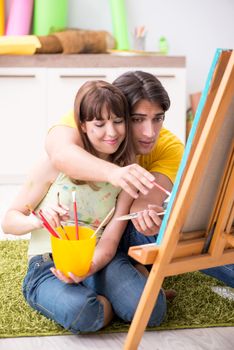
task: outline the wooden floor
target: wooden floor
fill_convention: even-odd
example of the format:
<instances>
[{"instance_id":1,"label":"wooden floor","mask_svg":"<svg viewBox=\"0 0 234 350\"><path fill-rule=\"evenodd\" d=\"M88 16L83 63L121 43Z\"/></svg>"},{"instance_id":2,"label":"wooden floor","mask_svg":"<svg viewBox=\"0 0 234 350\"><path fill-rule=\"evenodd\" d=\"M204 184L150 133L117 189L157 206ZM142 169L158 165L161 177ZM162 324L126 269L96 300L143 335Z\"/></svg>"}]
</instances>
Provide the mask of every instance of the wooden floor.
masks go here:
<instances>
[{"instance_id":1,"label":"wooden floor","mask_svg":"<svg viewBox=\"0 0 234 350\"><path fill-rule=\"evenodd\" d=\"M138 350L234 350L234 327L225 327L223 328L210 328L167 331L149 332L145 333ZM4 339L0 339L0 350L87 350L118 350L123 348L124 341L126 337L126 333L116 333L114 334L72 336L61 336L39 337L10 338ZM0 186L0 220L5 210L18 190L19 186ZM15 239L15 236L4 236L0 229L0 239Z\"/></svg>"},{"instance_id":2,"label":"wooden floor","mask_svg":"<svg viewBox=\"0 0 234 350\"><path fill-rule=\"evenodd\" d=\"M139 350L234 350L234 327L226 327L224 328L197 329L166 331L146 332L139 347ZM77 336L60 336L21 338L0 339L0 350L83 350L118 350L123 348L123 344L127 333L119 333L117 334L87 335Z\"/></svg>"}]
</instances>

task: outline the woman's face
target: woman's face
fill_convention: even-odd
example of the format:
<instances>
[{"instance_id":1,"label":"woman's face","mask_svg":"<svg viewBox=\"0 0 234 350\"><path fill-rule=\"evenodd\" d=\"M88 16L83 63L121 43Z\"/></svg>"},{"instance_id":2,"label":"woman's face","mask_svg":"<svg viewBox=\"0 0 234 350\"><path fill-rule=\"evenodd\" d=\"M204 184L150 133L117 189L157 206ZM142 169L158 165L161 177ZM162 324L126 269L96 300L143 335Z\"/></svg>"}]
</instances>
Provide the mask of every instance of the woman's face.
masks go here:
<instances>
[{"instance_id":1,"label":"woman's face","mask_svg":"<svg viewBox=\"0 0 234 350\"><path fill-rule=\"evenodd\" d=\"M118 117L112 114L109 118L109 116L104 108L102 116L104 119L100 120L95 119L91 121L87 121L82 125L82 129L84 133L86 133L88 138L92 145L98 153L99 157L103 159L107 159L109 155L115 153L124 139L126 134L125 122L124 117Z\"/></svg>"},{"instance_id":2,"label":"woman's face","mask_svg":"<svg viewBox=\"0 0 234 350\"><path fill-rule=\"evenodd\" d=\"M131 127L134 147L137 155L141 155L148 154L152 150L154 146L157 141L161 128L163 124L165 112L163 110L158 104L151 102L147 100L141 100L135 105L132 111L131 116Z\"/></svg>"}]
</instances>

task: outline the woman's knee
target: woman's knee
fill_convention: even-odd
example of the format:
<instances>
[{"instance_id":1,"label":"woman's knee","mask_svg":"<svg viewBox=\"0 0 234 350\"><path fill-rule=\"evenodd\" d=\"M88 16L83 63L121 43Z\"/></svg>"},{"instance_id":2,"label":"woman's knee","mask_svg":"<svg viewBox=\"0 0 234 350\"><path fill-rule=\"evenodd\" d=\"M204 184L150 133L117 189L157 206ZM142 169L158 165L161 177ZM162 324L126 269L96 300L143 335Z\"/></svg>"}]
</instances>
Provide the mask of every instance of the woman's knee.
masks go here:
<instances>
[{"instance_id":1,"label":"woman's knee","mask_svg":"<svg viewBox=\"0 0 234 350\"><path fill-rule=\"evenodd\" d=\"M102 304L103 305L104 313L104 323L103 325L104 327L108 325L111 321L114 315L113 310L111 304L108 300L108 299L103 296L99 295L98 294L97 298Z\"/></svg>"},{"instance_id":2,"label":"woman's knee","mask_svg":"<svg viewBox=\"0 0 234 350\"><path fill-rule=\"evenodd\" d=\"M87 332L94 332L104 327L105 323L104 307L102 302L97 297L93 296L86 299L85 303L80 308L79 304L77 310L73 310L67 314L67 320L69 320L69 324L64 324L65 328L69 329L72 333ZM72 317L69 316L72 312Z\"/></svg>"}]
</instances>

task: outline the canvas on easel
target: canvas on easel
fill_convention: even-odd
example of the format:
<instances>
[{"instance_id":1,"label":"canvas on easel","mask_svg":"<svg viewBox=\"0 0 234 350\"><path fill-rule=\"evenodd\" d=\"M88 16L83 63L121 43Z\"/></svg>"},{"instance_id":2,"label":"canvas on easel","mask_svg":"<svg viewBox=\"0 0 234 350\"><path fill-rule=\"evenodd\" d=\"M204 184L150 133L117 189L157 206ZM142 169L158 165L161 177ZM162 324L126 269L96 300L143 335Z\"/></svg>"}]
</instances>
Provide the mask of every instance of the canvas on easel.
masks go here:
<instances>
[{"instance_id":1,"label":"canvas on easel","mask_svg":"<svg viewBox=\"0 0 234 350\"><path fill-rule=\"evenodd\" d=\"M210 70L205 88L202 94L175 183L169 204L160 229L156 244L131 247L128 254L142 264L153 264L144 290L128 333L124 349L129 350L137 349L149 319L162 284L165 277L217 266L234 263L234 123L234 50L217 50Z\"/></svg>"}]
</instances>

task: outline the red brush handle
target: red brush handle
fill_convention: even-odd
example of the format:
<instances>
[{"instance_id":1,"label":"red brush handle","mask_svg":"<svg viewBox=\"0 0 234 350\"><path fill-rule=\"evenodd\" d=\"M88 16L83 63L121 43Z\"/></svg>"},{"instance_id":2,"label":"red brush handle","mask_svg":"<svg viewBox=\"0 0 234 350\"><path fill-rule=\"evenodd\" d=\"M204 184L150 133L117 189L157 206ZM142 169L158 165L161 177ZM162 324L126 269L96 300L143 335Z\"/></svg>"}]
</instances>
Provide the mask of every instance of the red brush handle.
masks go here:
<instances>
[{"instance_id":1,"label":"red brush handle","mask_svg":"<svg viewBox=\"0 0 234 350\"><path fill-rule=\"evenodd\" d=\"M59 238L60 238L56 231L55 231L46 219L42 213L41 209L39 212L39 215L41 218L44 226L54 237Z\"/></svg>"},{"instance_id":2,"label":"red brush handle","mask_svg":"<svg viewBox=\"0 0 234 350\"><path fill-rule=\"evenodd\" d=\"M75 200L74 203L74 217L75 223L76 235L76 239L79 240L79 234L78 223L77 210L77 206Z\"/></svg>"},{"instance_id":3,"label":"red brush handle","mask_svg":"<svg viewBox=\"0 0 234 350\"><path fill-rule=\"evenodd\" d=\"M160 185L154 181L153 180L153 184L160 189L165 193L168 195L172 194Z\"/></svg>"}]
</instances>

